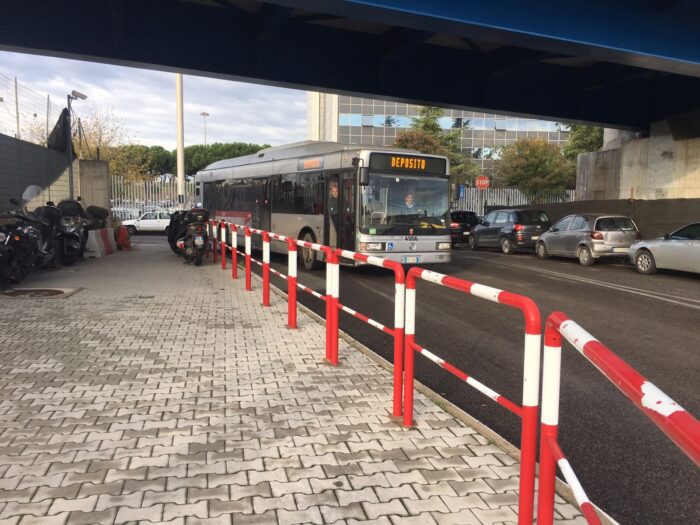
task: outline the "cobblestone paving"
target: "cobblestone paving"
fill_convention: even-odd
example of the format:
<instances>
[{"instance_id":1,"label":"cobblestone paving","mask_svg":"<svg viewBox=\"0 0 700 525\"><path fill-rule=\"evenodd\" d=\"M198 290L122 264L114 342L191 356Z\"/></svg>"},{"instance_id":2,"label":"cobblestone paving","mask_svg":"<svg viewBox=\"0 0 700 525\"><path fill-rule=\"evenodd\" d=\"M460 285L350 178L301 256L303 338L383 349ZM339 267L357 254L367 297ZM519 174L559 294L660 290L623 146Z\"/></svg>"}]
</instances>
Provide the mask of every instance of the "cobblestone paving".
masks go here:
<instances>
[{"instance_id":1,"label":"cobblestone paving","mask_svg":"<svg viewBox=\"0 0 700 525\"><path fill-rule=\"evenodd\" d=\"M282 523L473 524L514 523L517 518L518 465L511 457L419 394L416 398L416 428L407 430L390 421L391 374L341 340L339 369L323 365L325 329L300 312L300 329L292 332L284 327L286 306L274 293L272 308L261 308L259 290L250 294L214 265L197 268L183 265L165 246L141 245L138 250L30 276L27 287L83 287L81 291L65 299L0 299L0 507L0 524L167 523L245 524ZM563 523L584 523L573 506L559 501L556 517Z\"/></svg>"}]
</instances>

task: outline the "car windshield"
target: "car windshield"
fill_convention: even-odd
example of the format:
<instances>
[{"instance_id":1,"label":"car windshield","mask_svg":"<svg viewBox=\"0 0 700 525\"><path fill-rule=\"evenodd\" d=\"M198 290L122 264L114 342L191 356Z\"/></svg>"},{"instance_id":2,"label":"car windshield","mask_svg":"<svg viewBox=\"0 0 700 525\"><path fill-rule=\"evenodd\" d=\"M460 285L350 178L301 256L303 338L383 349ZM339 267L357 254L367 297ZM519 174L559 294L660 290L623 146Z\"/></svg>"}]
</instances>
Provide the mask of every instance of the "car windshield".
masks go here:
<instances>
[{"instance_id":1,"label":"car windshield","mask_svg":"<svg viewBox=\"0 0 700 525\"><path fill-rule=\"evenodd\" d=\"M596 231L633 231L637 229L631 219L627 217L605 217L597 220L595 228Z\"/></svg>"},{"instance_id":2,"label":"car windshield","mask_svg":"<svg viewBox=\"0 0 700 525\"><path fill-rule=\"evenodd\" d=\"M361 208L361 232L371 234L411 234L411 230L416 234L445 234L449 206L448 199L448 180L444 178L371 174L368 185L361 188L362 197Z\"/></svg>"},{"instance_id":3,"label":"car windshield","mask_svg":"<svg viewBox=\"0 0 700 525\"><path fill-rule=\"evenodd\" d=\"M545 223L549 222L549 218L544 212L533 210L526 210L522 211L517 211L517 221L522 224L536 224Z\"/></svg>"},{"instance_id":4,"label":"car windshield","mask_svg":"<svg viewBox=\"0 0 700 525\"><path fill-rule=\"evenodd\" d=\"M700 240L700 223L694 223L696 224L691 224L684 227L671 234L672 237L684 239L696 240Z\"/></svg>"}]
</instances>

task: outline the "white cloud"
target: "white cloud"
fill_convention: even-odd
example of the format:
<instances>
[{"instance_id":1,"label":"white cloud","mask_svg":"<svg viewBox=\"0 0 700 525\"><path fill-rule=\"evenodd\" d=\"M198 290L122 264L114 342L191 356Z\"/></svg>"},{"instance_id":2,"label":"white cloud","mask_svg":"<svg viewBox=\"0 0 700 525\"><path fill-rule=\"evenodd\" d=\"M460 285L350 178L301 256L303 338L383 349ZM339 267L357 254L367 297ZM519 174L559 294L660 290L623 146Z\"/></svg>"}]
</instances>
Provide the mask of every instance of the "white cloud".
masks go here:
<instances>
[{"instance_id":1,"label":"white cloud","mask_svg":"<svg viewBox=\"0 0 700 525\"><path fill-rule=\"evenodd\" d=\"M176 144L175 75L170 73L33 55L4 52L0 51L0 73L9 77L17 77L19 83L43 95L50 94L52 101L64 108L66 94L75 89L87 95L88 101L77 101L72 105L77 115L85 114L90 104L94 104L98 109L111 111L123 121L126 133L138 143L174 149ZM303 91L185 75L184 79L185 145L202 143L204 139L203 117L199 114L204 111L210 114L207 120L207 142L250 142L277 145L306 139L306 97Z\"/></svg>"}]
</instances>

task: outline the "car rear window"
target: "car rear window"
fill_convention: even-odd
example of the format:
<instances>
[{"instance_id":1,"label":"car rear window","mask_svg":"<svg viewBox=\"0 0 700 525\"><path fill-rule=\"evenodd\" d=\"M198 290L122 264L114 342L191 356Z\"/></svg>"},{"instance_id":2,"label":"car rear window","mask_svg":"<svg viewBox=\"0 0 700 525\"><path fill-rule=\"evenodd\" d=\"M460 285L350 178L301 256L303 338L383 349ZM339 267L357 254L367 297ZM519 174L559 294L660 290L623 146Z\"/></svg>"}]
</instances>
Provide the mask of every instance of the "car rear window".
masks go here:
<instances>
[{"instance_id":1,"label":"car rear window","mask_svg":"<svg viewBox=\"0 0 700 525\"><path fill-rule=\"evenodd\" d=\"M518 223L527 224L532 224L545 223L549 222L549 218L545 213L540 211L527 210L525 211L517 211L518 220L517 218Z\"/></svg>"},{"instance_id":2,"label":"car rear window","mask_svg":"<svg viewBox=\"0 0 700 525\"><path fill-rule=\"evenodd\" d=\"M605 217L603 218L599 218L596 222L595 231L635 231L636 227L631 219L627 217Z\"/></svg>"},{"instance_id":3,"label":"car rear window","mask_svg":"<svg viewBox=\"0 0 700 525\"><path fill-rule=\"evenodd\" d=\"M476 214L472 212L451 212L451 216L453 220L465 222L477 222L478 220Z\"/></svg>"}]
</instances>

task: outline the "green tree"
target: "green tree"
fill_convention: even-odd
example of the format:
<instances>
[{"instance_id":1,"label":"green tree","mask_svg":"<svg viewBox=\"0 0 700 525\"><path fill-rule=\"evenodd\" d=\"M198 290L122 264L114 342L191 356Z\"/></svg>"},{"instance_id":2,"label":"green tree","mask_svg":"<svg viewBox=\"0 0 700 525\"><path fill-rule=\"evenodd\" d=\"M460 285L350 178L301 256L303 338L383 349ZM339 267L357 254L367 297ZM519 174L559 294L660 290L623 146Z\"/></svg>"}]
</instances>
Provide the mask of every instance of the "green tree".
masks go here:
<instances>
[{"instance_id":1,"label":"green tree","mask_svg":"<svg viewBox=\"0 0 700 525\"><path fill-rule=\"evenodd\" d=\"M565 158L559 148L543 139L522 139L512 144L504 147L501 151L501 157L495 168L495 176L507 185L516 187L528 194L535 195L541 192L562 191L575 187L575 170Z\"/></svg>"},{"instance_id":2,"label":"green tree","mask_svg":"<svg viewBox=\"0 0 700 525\"><path fill-rule=\"evenodd\" d=\"M599 150L603 144L603 128L575 124L571 125L568 140L563 147L562 150L564 157L575 166L578 154L590 152Z\"/></svg>"},{"instance_id":3,"label":"green tree","mask_svg":"<svg viewBox=\"0 0 700 525\"><path fill-rule=\"evenodd\" d=\"M185 147L185 171L187 175L192 175L214 162L225 159L238 157L256 153L262 149L269 147L269 145L262 145L250 143L234 142L236 143L215 143L207 146L201 145L193 145ZM173 157L177 153L173 151Z\"/></svg>"},{"instance_id":4,"label":"green tree","mask_svg":"<svg viewBox=\"0 0 700 525\"><path fill-rule=\"evenodd\" d=\"M175 158L172 153L161 146L151 146L148 150L147 156L148 162L148 172L152 175L162 175L168 173L173 173L175 170Z\"/></svg>"},{"instance_id":5,"label":"green tree","mask_svg":"<svg viewBox=\"0 0 700 525\"><path fill-rule=\"evenodd\" d=\"M456 184L473 183L474 179L479 173L479 167L473 160L464 156L460 150L461 131L457 130L446 131L441 128L439 120L444 114L444 110L436 107L422 107L419 111L419 116L413 119L412 129L398 134L395 145L401 148L414 149L423 153L447 156L450 162L451 183Z\"/></svg>"}]
</instances>

